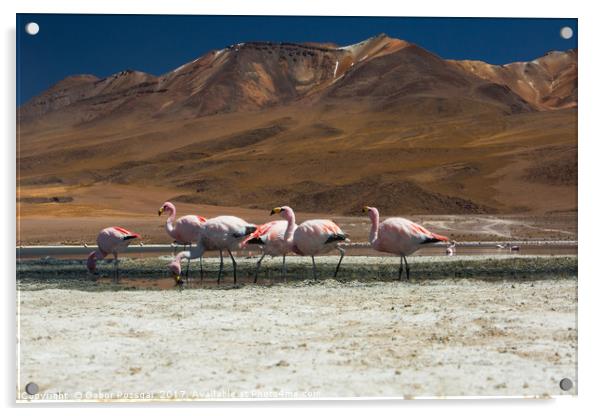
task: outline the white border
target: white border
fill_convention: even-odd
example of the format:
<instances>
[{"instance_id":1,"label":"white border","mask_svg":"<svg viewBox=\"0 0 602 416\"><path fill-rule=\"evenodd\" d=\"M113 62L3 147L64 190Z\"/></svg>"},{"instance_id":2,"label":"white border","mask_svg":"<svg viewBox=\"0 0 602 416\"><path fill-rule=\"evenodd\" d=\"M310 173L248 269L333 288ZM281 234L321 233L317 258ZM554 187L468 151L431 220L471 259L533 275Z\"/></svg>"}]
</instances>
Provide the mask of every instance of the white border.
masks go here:
<instances>
[{"instance_id":1,"label":"white border","mask_svg":"<svg viewBox=\"0 0 602 416\"><path fill-rule=\"evenodd\" d=\"M501 2L465 1L438 1L386 2L381 0L359 1L331 0L327 2L306 0L288 1L245 0L229 1L173 0L169 2L122 0L100 0L80 2L65 0L23 0L0 3L3 32L1 116L5 134L1 141L3 162L2 194L4 198L2 247L0 261L4 268L4 318L2 322L6 335L2 344L4 361L2 382L3 406L13 406L15 390L15 341L14 226L15 78L15 12L81 13L210 14L229 14L399 16L579 17L579 170L579 312L579 398L566 397L554 400L463 400L377 401L362 400L294 402L227 402L199 404L184 403L175 405L187 413L198 413L198 406L211 407L211 414L224 414L245 409L252 414L281 414L285 406L287 415L318 411L331 413L334 407L345 407L346 414L365 414L368 408L377 408L379 412L394 414L406 410L468 415L482 413L507 415L509 408L550 415L582 412L599 407L598 399L601 374L600 361L601 341L599 319L602 315L598 298L602 292L599 264L595 261L601 234L599 217L601 210L599 157L602 139L599 134L600 102L602 96L600 74L602 70L599 41L602 37L600 13L594 2L547 1L535 2L508 0ZM55 405L43 412L62 414L81 413L80 409ZM147 414L164 414L166 404L141 404ZM131 413L131 406L110 405L112 412ZM104 408L97 405L85 410L94 413L106 412ZM22 405L10 412L29 410L34 406Z\"/></svg>"},{"instance_id":2,"label":"white border","mask_svg":"<svg viewBox=\"0 0 602 416\"><path fill-rule=\"evenodd\" d=\"M188 0L178 0L167 3L155 1L142 4L134 0L111 0L79 2L75 3L68 0L57 0L50 2L39 0L21 0L17 9L22 13L108 13L139 14L222 14L245 15L319 15L342 16L433 16L456 17L482 17L486 16L509 17L561 17L566 18L577 17L579 12L588 9L573 2L550 0L540 5L518 0L506 0L496 8L487 6L480 1L458 0L451 2L442 0L423 2L390 2L382 0L356 1L331 0L327 2L314 0L296 1L258 0L251 1L237 0L208 1Z\"/></svg>"}]
</instances>

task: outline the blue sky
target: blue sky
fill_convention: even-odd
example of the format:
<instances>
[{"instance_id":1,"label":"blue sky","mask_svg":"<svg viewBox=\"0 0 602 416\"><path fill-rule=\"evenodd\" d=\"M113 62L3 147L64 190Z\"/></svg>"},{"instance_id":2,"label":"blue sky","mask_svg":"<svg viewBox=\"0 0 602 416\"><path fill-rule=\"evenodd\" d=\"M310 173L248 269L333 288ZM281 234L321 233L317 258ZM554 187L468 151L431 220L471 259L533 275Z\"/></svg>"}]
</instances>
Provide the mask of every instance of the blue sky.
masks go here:
<instances>
[{"instance_id":1,"label":"blue sky","mask_svg":"<svg viewBox=\"0 0 602 416\"><path fill-rule=\"evenodd\" d=\"M19 105L69 75L86 73L104 77L124 69L134 69L158 75L169 71L213 49L220 49L231 44L248 41L297 42L332 42L342 45L351 44L381 33L415 43L444 58L453 59L477 59L497 64L534 59L551 50L564 50L577 47L577 19L442 18L354 17L297 17L251 16L97 15L59 14L17 14L17 101ZM25 33L24 26L33 21L39 24L40 32L33 37ZM575 35L569 41L560 37L560 29L565 26L571 27Z\"/></svg>"}]
</instances>

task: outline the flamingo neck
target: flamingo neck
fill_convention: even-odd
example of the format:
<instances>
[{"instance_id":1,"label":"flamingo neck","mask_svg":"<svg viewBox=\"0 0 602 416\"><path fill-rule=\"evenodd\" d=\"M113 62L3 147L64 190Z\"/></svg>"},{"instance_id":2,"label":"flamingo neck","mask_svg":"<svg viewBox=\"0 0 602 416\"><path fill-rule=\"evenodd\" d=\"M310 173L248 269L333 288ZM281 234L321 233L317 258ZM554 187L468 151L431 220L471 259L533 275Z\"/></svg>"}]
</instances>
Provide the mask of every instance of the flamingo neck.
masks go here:
<instances>
[{"instance_id":1,"label":"flamingo neck","mask_svg":"<svg viewBox=\"0 0 602 416\"><path fill-rule=\"evenodd\" d=\"M191 254L189 251L184 251L179 253L169 265L169 268L172 272L176 274L180 274L181 272L181 260L184 258L190 258Z\"/></svg>"},{"instance_id":2,"label":"flamingo neck","mask_svg":"<svg viewBox=\"0 0 602 416\"><path fill-rule=\"evenodd\" d=\"M379 216L379 212L378 214L377 212L370 216L370 218L372 223L370 231L369 240L371 244L374 244L378 237Z\"/></svg>"},{"instance_id":3,"label":"flamingo neck","mask_svg":"<svg viewBox=\"0 0 602 416\"><path fill-rule=\"evenodd\" d=\"M176 238L175 235L175 231L174 222L176 218L176 213L175 206L171 211L170 209L170 214L166 222L166 230L169 235L174 238Z\"/></svg>"},{"instance_id":4,"label":"flamingo neck","mask_svg":"<svg viewBox=\"0 0 602 416\"><path fill-rule=\"evenodd\" d=\"M292 241L294 230L295 232L296 226L296 222L295 215L293 212L289 212L286 219L287 219L287 227L284 236L285 241Z\"/></svg>"},{"instance_id":5,"label":"flamingo neck","mask_svg":"<svg viewBox=\"0 0 602 416\"><path fill-rule=\"evenodd\" d=\"M189 258L190 254L188 251L183 251L179 253L178 253L175 258L174 261L178 263L176 264L180 264L182 259L185 257Z\"/></svg>"}]
</instances>

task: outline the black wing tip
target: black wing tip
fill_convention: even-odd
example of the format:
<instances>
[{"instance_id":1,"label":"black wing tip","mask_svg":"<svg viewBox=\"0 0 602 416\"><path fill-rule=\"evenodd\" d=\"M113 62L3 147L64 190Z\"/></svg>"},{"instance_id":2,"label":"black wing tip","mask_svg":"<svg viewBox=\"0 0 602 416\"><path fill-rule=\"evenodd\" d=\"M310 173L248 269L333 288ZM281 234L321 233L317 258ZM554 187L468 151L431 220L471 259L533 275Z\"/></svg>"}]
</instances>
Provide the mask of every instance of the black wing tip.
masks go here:
<instances>
[{"instance_id":1,"label":"black wing tip","mask_svg":"<svg viewBox=\"0 0 602 416\"><path fill-rule=\"evenodd\" d=\"M248 244L256 244L263 245L266 243L260 238L256 237L251 239L246 242Z\"/></svg>"},{"instance_id":2,"label":"black wing tip","mask_svg":"<svg viewBox=\"0 0 602 416\"><path fill-rule=\"evenodd\" d=\"M123 239L124 241L138 238L138 236L132 235L127 235L123 237Z\"/></svg>"},{"instance_id":3,"label":"black wing tip","mask_svg":"<svg viewBox=\"0 0 602 416\"><path fill-rule=\"evenodd\" d=\"M444 242L447 240L443 240L438 238L429 237L422 241L420 244L427 244L440 242Z\"/></svg>"},{"instance_id":4,"label":"black wing tip","mask_svg":"<svg viewBox=\"0 0 602 416\"><path fill-rule=\"evenodd\" d=\"M245 226L245 228L244 232L240 233L238 232L231 235L235 238L239 238L244 237L251 234L257 230L257 227L254 225L247 225L249 226Z\"/></svg>"},{"instance_id":5,"label":"black wing tip","mask_svg":"<svg viewBox=\"0 0 602 416\"><path fill-rule=\"evenodd\" d=\"M326 243L328 243L338 241L345 241L347 237L346 236L345 234L331 234L326 241Z\"/></svg>"}]
</instances>

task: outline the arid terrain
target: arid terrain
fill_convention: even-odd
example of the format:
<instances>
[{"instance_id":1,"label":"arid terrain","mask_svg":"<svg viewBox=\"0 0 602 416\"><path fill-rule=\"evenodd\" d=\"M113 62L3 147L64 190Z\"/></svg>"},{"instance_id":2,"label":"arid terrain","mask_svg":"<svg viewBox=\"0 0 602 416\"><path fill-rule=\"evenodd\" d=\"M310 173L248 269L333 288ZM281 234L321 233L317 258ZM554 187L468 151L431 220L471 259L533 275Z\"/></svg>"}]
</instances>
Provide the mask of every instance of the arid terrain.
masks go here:
<instances>
[{"instance_id":1,"label":"arid terrain","mask_svg":"<svg viewBox=\"0 0 602 416\"><path fill-rule=\"evenodd\" d=\"M338 257L317 257L319 279L308 280L312 268L306 257L290 256L289 283L280 280L280 259L266 259L259 284L252 283L257 253L237 252L239 280L234 286L229 263L222 286L215 285L217 258L204 258L205 281L194 279L179 290L165 268L170 256L123 255L121 264L122 282L110 283L111 264L102 260L98 279L86 274L84 258L40 256L18 259L18 399L29 381L39 384L42 399L90 400L255 398L396 397L481 395L544 397L577 392L559 390L559 381L567 376L576 383L577 231L577 50L553 51L529 61L495 65L478 61L446 60L412 43L379 35L353 45L245 42L212 51L165 74L155 75L128 69L104 78L74 73L18 108L17 245L93 244L99 229L116 224L140 233L142 243L171 243L157 209L168 199L176 204L179 215L236 215L258 224L268 221L271 208L288 204L296 210L298 222L317 217L334 219L354 242L367 242L369 220L360 210L364 204L379 207L382 217L403 215L459 242L524 240L519 251L492 246L480 252L459 244L457 256L445 257L445 247L436 245L409 259L413 277L408 281L393 281L400 259L355 247L343 261L337 281L330 279ZM196 260L190 268L197 277L200 264Z\"/></svg>"},{"instance_id":2,"label":"arid terrain","mask_svg":"<svg viewBox=\"0 0 602 416\"><path fill-rule=\"evenodd\" d=\"M85 186L54 186L20 189L21 198L45 201L19 204L17 236L17 245L62 244L93 244L99 230L110 225L119 225L140 233L143 243L161 243L168 244L172 242L165 232L165 216L159 217L156 212L165 199L169 199L170 189L149 186L143 189L130 185L104 184L94 184ZM432 230L459 241L499 241L520 240L525 241L566 240L577 241L577 212L558 212L545 215L531 214L515 214L405 215ZM262 209L227 207L182 202L177 204L179 215L194 214L209 217L220 215L237 215L251 222L260 224L274 219L269 215L272 205ZM347 232L353 242L367 242L370 224L368 218L358 210L354 216L311 212L297 212L297 222L318 217L332 218ZM68 193L75 199L71 203L49 202L51 195ZM97 198L101 194L108 194L108 198Z\"/></svg>"},{"instance_id":3,"label":"arid terrain","mask_svg":"<svg viewBox=\"0 0 602 416\"><path fill-rule=\"evenodd\" d=\"M45 283L22 283L18 304L20 313L19 392L32 380L40 386L40 395L32 400L136 400L253 398L399 397L468 395L546 397L551 395L576 394L576 387L565 393L559 387L560 380L568 376L577 384L576 361L577 331L576 327L577 279L550 277L544 280L513 280L443 279L409 284L401 282L339 282L331 280L270 286L246 286L238 290L123 290L61 289ZM32 399L19 393L20 399Z\"/></svg>"},{"instance_id":4,"label":"arid terrain","mask_svg":"<svg viewBox=\"0 0 602 416\"><path fill-rule=\"evenodd\" d=\"M140 199L149 203L143 207L149 216L167 198L202 216L237 209L254 217L274 206L287 204L302 212L354 217L365 203L379 207L383 215L518 215L541 218L573 216L576 223L577 192L577 51L553 52L532 61L499 66L482 62L445 60L413 44L381 35L350 46L308 44L244 43L213 51L160 77L129 70L101 79L91 75L76 75L63 80L19 108L18 187L19 220L26 233L17 238L21 241L50 241L45 236L67 224L66 239L71 239L69 219L83 226L101 216L118 220L130 214L140 215Z\"/></svg>"}]
</instances>

